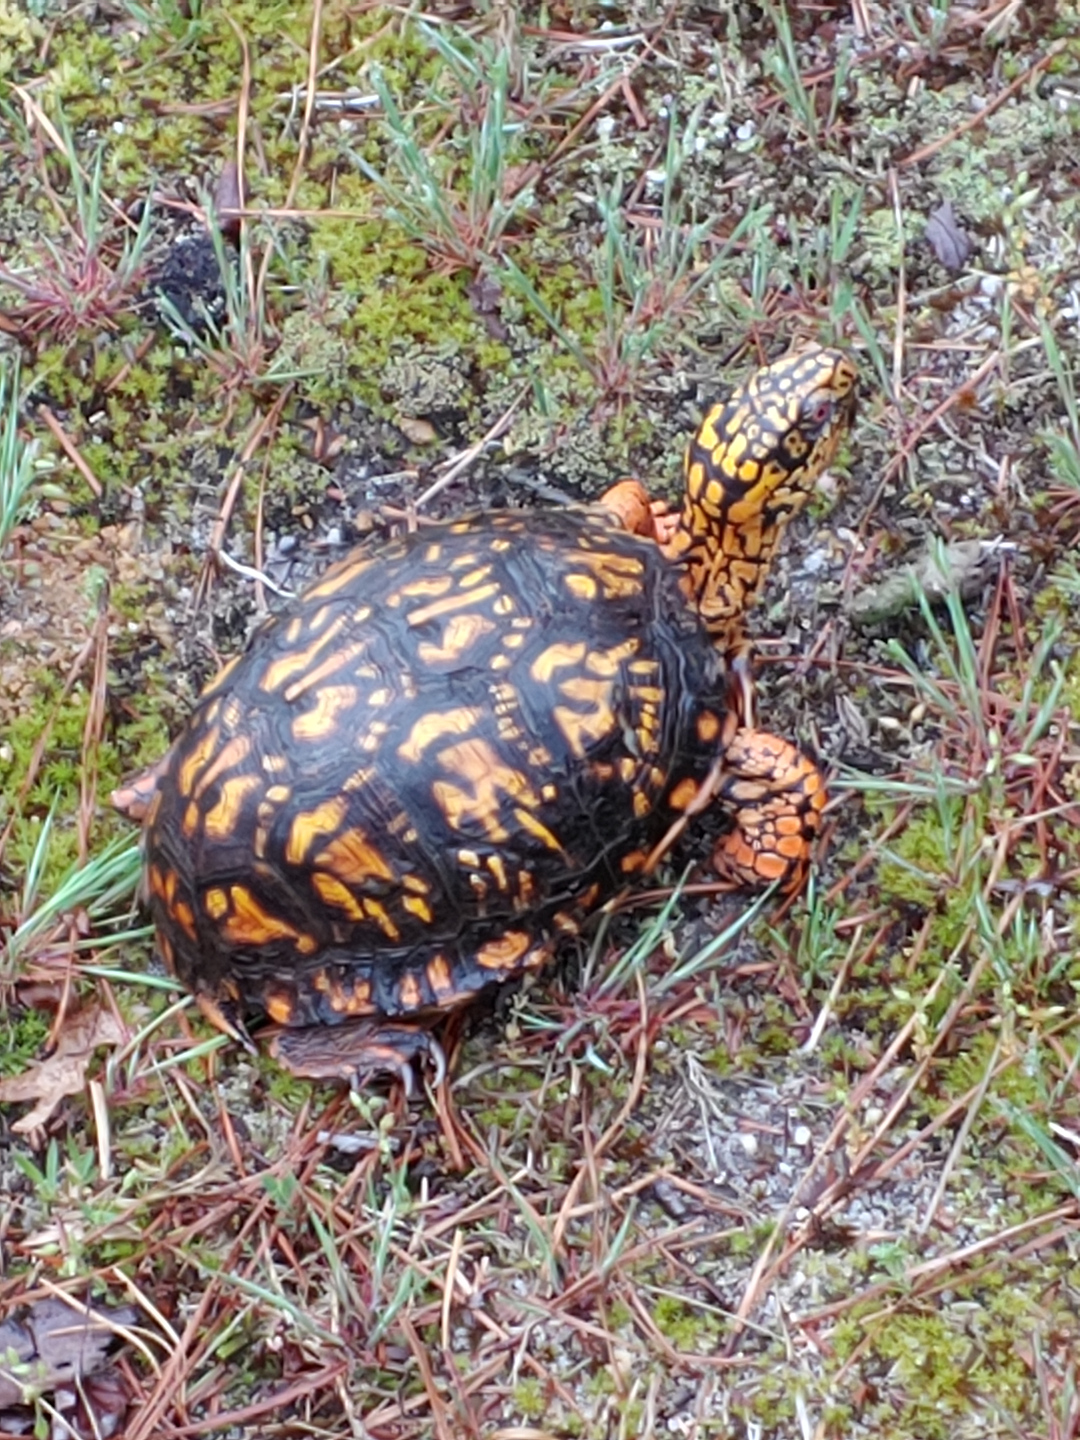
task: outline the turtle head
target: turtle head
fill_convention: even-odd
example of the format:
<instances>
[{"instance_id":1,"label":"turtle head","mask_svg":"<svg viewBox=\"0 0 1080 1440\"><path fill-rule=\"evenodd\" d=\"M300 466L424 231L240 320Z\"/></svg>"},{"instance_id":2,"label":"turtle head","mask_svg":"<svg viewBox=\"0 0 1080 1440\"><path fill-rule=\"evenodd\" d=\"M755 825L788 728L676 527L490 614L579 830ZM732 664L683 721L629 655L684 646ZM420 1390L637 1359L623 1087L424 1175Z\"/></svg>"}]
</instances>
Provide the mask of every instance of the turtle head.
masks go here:
<instances>
[{"instance_id":1,"label":"turtle head","mask_svg":"<svg viewBox=\"0 0 1080 1440\"><path fill-rule=\"evenodd\" d=\"M803 508L853 422L858 374L849 356L837 350L814 346L797 350L758 371L727 400L711 408L688 447L685 462L686 490L679 541L688 565L690 590L711 630L737 623L756 598L788 519Z\"/></svg>"}]
</instances>

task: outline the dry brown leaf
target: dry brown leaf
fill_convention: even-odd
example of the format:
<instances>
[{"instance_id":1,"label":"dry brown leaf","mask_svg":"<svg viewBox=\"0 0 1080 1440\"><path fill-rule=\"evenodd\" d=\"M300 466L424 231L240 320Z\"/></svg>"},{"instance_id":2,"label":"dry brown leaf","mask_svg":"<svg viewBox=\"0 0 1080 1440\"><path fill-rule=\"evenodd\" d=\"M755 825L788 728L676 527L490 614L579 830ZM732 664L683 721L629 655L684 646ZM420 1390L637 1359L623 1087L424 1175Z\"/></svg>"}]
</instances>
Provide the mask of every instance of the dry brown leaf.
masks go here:
<instances>
[{"instance_id":1,"label":"dry brown leaf","mask_svg":"<svg viewBox=\"0 0 1080 1440\"><path fill-rule=\"evenodd\" d=\"M13 1124L12 1130L27 1135L45 1125L64 1097L82 1092L86 1082L86 1074L94 1050L101 1046L116 1046L125 1039L123 1027L113 1014L98 1005L74 1012L66 1019L53 1054L41 1061L35 1062L22 1074L0 1081L0 1103L36 1102L32 1110Z\"/></svg>"},{"instance_id":2,"label":"dry brown leaf","mask_svg":"<svg viewBox=\"0 0 1080 1440\"><path fill-rule=\"evenodd\" d=\"M139 1317L130 1307L109 1308L88 1306L88 1314L52 1296L17 1311L0 1323L0 1409L28 1403L33 1397L73 1383L101 1368L108 1350L116 1341L115 1327L133 1325Z\"/></svg>"},{"instance_id":3,"label":"dry brown leaf","mask_svg":"<svg viewBox=\"0 0 1080 1440\"><path fill-rule=\"evenodd\" d=\"M117 1434L128 1405L128 1393L115 1368L107 1363L107 1353L119 1341L115 1328L134 1325L139 1317L131 1307L87 1306L86 1313L57 1297L48 1297L32 1305L20 1307L0 1324L0 1429L5 1434L22 1434L34 1429L34 1401L45 1394L53 1394L54 1420L52 1435L97 1437L102 1440Z\"/></svg>"},{"instance_id":4,"label":"dry brown leaf","mask_svg":"<svg viewBox=\"0 0 1080 1440\"><path fill-rule=\"evenodd\" d=\"M925 238L942 264L950 270L956 271L962 269L970 255L973 247L967 234L960 225L950 202L945 201L930 214L925 231Z\"/></svg>"},{"instance_id":5,"label":"dry brown leaf","mask_svg":"<svg viewBox=\"0 0 1080 1440\"><path fill-rule=\"evenodd\" d=\"M397 426L411 443L418 445L430 444L438 438L438 433L433 425L425 419L407 416L398 416L396 420Z\"/></svg>"},{"instance_id":6,"label":"dry brown leaf","mask_svg":"<svg viewBox=\"0 0 1080 1440\"><path fill-rule=\"evenodd\" d=\"M880 583L865 587L852 597L845 607L853 622L860 626L876 625L907 610L917 608L921 594L932 604L941 603L953 589L966 599L978 593L984 581L986 561L1002 547L979 540L963 540L940 545L917 558L914 562L896 569Z\"/></svg>"}]
</instances>

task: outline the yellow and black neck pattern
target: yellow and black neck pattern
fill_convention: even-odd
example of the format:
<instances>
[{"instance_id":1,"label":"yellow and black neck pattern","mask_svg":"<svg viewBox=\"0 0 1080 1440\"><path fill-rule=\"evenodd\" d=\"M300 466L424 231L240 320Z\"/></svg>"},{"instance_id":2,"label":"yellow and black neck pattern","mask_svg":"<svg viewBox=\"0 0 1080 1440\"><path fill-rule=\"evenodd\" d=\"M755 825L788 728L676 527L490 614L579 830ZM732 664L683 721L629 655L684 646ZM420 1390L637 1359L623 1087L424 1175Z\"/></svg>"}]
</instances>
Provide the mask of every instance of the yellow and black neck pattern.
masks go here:
<instances>
[{"instance_id":1,"label":"yellow and black neck pattern","mask_svg":"<svg viewBox=\"0 0 1080 1440\"><path fill-rule=\"evenodd\" d=\"M726 649L740 649L742 617L757 599L788 520L804 506L853 421L857 373L851 360L841 352L816 346L794 352L758 372L727 401L711 408L688 447L685 459L685 499L679 527L664 550L685 565L684 588L710 631Z\"/></svg>"}]
</instances>

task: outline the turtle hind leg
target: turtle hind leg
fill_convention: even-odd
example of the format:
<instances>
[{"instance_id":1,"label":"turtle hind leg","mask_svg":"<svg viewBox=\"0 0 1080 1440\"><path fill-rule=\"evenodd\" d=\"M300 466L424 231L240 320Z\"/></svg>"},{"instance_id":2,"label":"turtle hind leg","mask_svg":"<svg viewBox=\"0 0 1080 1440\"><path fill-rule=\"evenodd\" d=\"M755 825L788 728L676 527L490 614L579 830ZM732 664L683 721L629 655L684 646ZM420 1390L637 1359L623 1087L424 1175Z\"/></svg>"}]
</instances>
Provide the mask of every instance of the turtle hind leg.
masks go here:
<instances>
[{"instance_id":1,"label":"turtle hind leg","mask_svg":"<svg viewBox=\"0 0 1080 1440\"><path fill-rule=\"evenodd\" d=\"M158 789L159 781L166 771L170 758L170 751L152 766L129 778L123 785L112 791L109 802L119 813L130 820L140 823L145 820Z\"/></svg>"},{"instance_id":2,"label":"turtle hind leg","mask_svg":"<svg viewBox=\"0 0 1080 1440\"><path fill-rule=\"evenodd\" d=\"M423 1057L430 1058L434 1071L434 1082L437 1087L446 1076L446 1060L442 1047L423 1025L396 1024L377 1020L356 1020L340 1025L281 1029L273 1037L270 1047L271 1055L294 1075L307 1079L346 1081L354 1089L360 1089L366 1080L384 1073L401 1080L407 1096L415 1089L413 1062Z\"/></svg>"},{"instance_id":3,"label":"turtle hind leg","mask_svg":"<svg viewBox=\"0 0 1080 1440\"><path fill-rule=\"evenodd\" d=\"M740 886L755 887L777 883L784 894L796 894L805 884L827 795L822 774L817 765L789 742L766 732L743 729L737 731L724 751L723 768L716 794L733 815L734 829L717 844L711 862L720 876Z\"/></svg>"}]
</instances>

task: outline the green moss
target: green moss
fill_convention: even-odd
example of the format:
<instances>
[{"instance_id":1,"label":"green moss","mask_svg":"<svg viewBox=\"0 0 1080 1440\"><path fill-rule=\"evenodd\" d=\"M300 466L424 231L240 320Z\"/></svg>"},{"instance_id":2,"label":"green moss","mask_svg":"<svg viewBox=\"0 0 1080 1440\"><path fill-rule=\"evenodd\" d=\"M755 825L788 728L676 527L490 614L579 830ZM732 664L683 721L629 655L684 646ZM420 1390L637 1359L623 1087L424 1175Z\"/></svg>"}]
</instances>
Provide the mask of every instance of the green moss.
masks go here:
<instances>
[{"instance_id":1,"label":"green moss","mask_svg":"<svg viewBox=\"0 0 1080 1440\"><path fill-rule=\"evenodd\" d=\"M45 891L71 866L77 855L78 835L74 820L78 803L84 728L90 699L81 686L61 699L61 678L43 667L33 706L11 719L0 755L0 781L6 802L21 793L37 743L48 728L48 738L35 779L18 812L6 814L13 827L6 846L6 860L21 871L27 866L40 841L42 824L55 804L58 817L51 833L42 885Z\"/></svg>"},{"instance_id":2,"label":"green moss","mask_svg":"<svg viewBox=\"0 0 1080 1440\"><path fill-rule=\"evenodd\" d=\"M699 1307L691 1305L673 1295L666 1294L658 1296L652 1308L652 1315L657 1328L670 1342L675 1349L691 1353L707 1352L713 1348L723 1328L717 1317Z\"/></svg>"},{"instance_id":3,"label":"green moss","mask_svg":"<svg viewBox=\"0 0 1080 1440\"><path fill-rule=\"evenodd\" d=\"M549 1410L549 1401L544 1388L537 1377L527 1376L519 1380L512 1391L512 1402L520 1417L525 1420L540 1420Z\"/></svg>"},{"instance_id":4,"label":"green moss","mask_svg":"<svg viewBox=\"0 0 1080 1440\"><path fill-rule=\"evenodd\" d=\"M30 1062L40 1055L51 1028L49 1018L44 1012L36 1010L25 1010L20 1013L13 1008L0 1008L0 1075L16 1075L22 1073Z\"/></svg>"},{"instance_id":5,"label":"green moss","mask_svg":"<svg viewBox=\"0 0 1080 1440\"><path fill-rule=\"evenodd\" d=\"M17 71L22 72L39 48L44 35L44 27L40 22L27 13L25 7L16 4L11 0L0 0L0 79L5 78Z\"/></svg>"}]
</instances>

